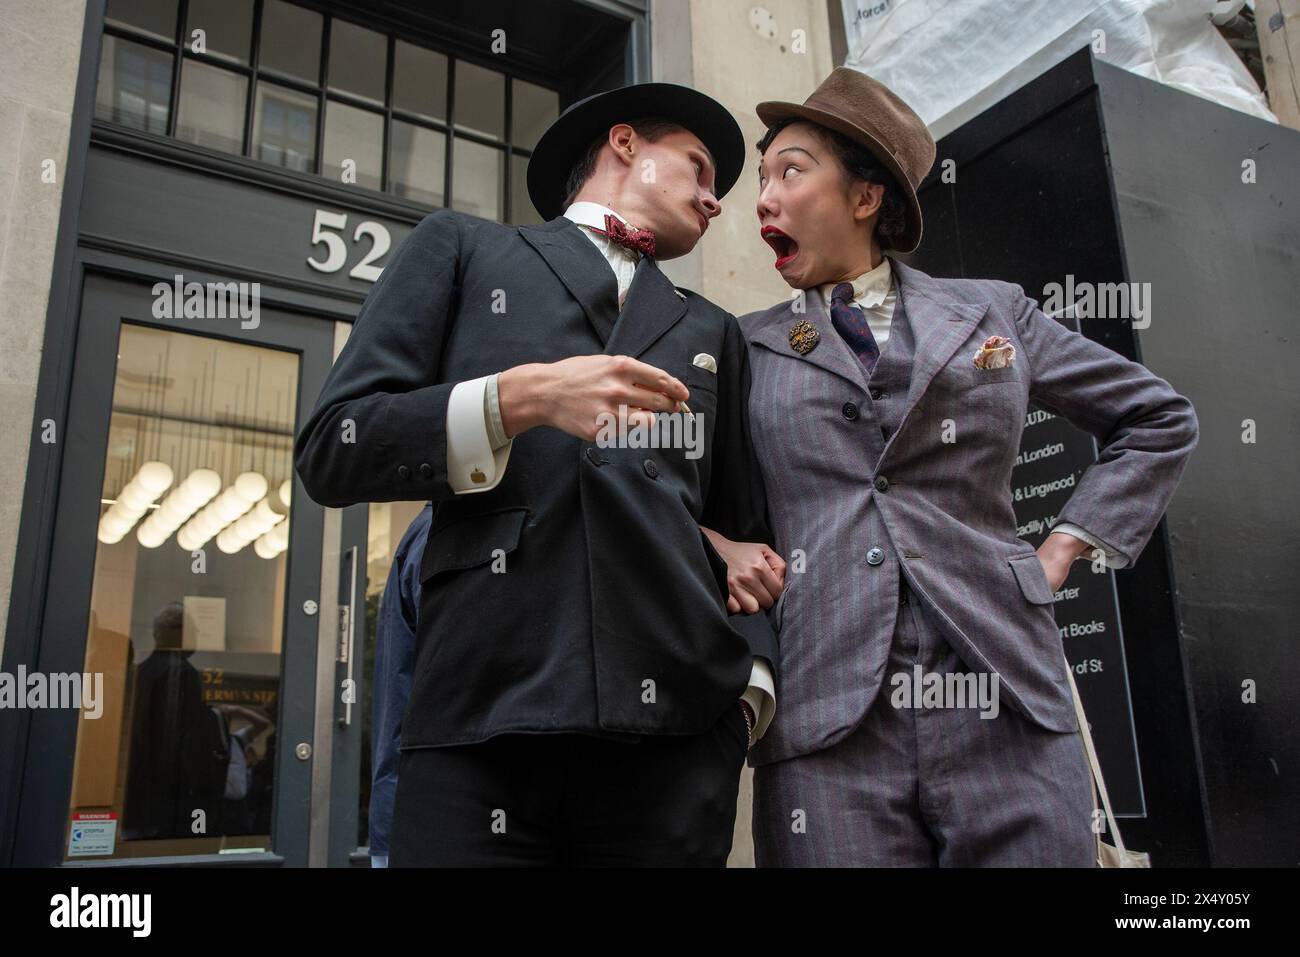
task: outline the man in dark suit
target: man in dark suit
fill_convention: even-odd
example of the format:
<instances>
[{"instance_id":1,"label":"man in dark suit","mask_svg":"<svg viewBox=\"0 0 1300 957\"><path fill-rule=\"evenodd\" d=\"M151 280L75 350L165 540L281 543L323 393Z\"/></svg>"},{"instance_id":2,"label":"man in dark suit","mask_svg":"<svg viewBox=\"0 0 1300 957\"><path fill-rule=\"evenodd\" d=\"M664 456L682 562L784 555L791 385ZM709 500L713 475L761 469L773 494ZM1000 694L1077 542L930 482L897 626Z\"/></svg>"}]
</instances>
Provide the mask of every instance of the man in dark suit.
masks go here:
<instances>
[{"instance_id":1,"label":"man in dark suit","mask_svg":"<svg viewBox=\"0 0 1300 957\"><path fill-rule=\"evenodd\" d=\"M529 165L528 186L545 225L515 228L441 210L421 221L377 281L296 445L296 467L310 496L328 507L370 501L431 499L435 507L420 570L421 594L411 701L404 722L391 847L392 866L483 864L722 864L730 847L740 766L750 742L771 717L775 642L764 615L727 617L728 569L699 526L736 540L767 540L764 492L749 438L747 349L734 318L694 293L676 290L656 263L691 251L743 167L744 144L737 123L718 103L686 87L649 83L600 94L570 107L540 140ZM611 417L631 430L611 436Z\"/></svg>"}]
</instances>

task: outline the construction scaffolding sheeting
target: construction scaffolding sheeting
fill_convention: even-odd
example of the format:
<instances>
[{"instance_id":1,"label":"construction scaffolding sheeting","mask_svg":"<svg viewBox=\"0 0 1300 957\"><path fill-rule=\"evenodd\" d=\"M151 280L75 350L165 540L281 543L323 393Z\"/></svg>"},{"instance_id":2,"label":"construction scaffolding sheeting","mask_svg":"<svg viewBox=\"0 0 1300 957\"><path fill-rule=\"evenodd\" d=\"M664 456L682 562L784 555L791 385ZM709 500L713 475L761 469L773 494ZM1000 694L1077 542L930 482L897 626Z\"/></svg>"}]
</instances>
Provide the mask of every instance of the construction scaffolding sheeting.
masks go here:
<instances>
[{"instance_id":1,"label":"construction scaffolding sheeting","mask_svg":"<svg viewBox=\"0 0 1300 957\"><path fill-rule=\"evenodd\" d=\"M1217 3L1213 0L842 0L848 52L845 64L884 82L914 108L938 139L1085 45L1092 47L1098 59L1240 111L1277 122L1255 80L1214 26L1210 15L1224 15L1244 5L1239 2Z\"/></svg>"}]
</instances>

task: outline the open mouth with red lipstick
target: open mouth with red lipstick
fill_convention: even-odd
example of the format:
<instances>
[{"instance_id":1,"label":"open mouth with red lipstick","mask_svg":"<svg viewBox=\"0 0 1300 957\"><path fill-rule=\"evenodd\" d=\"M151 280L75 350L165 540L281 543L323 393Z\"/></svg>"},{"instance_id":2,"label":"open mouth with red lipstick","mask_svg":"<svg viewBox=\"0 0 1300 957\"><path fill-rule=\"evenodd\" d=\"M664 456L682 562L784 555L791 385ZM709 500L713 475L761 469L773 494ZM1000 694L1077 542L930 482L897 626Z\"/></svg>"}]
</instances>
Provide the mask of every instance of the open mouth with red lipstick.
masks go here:
<instances>
[{"instance_id":1,"label":"open mouth with red lipstick","mask_svg":"<svg viewBox=\"0 0 1300 957\"><path fill-rule=\"evenodd\" d=\"M777 254L775 268L779 269L793 261L798 255L799 247L797 242L778 228L773 226L764 226L761 231L761 237Z\"/></svg>"}]
</instances>

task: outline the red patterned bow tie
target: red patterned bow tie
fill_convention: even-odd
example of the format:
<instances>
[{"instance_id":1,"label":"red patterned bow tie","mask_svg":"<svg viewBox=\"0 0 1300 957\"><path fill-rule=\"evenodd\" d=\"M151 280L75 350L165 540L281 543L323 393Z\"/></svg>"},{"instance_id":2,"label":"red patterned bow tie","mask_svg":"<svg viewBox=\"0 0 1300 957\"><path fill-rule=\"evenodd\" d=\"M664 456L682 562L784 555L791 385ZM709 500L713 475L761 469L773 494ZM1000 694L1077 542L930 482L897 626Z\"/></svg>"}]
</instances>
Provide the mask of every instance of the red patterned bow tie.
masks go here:
<instances>
[{"instance_id":1,"label":"red patterned bow tie","mask_svg":"<svg viewBox=\"0 0 1300 957\"><path fill-rule=\"evenodd\" d=\"M656 250L656 238L654 232L650 230L632 228L613 215L605 214L605 230L594 230L606 236L614 243L642 254L654 257Z\"/></svg>"}]
</instances>

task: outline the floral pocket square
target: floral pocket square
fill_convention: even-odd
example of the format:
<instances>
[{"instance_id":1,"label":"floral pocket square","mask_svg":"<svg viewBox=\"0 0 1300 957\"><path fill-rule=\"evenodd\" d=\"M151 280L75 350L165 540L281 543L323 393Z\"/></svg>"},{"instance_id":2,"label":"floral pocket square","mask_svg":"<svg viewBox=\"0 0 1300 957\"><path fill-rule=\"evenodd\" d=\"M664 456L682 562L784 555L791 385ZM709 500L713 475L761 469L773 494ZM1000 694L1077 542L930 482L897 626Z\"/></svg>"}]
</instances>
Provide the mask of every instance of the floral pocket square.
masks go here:
<instances>
[{"instance_id":1,"label":"floral pocket square","mask_svg":"<svg viewBox=\"0 0 1300 957\"><path fill-rule=\"evenodd\" d=\"M994 335L987 338L973 358L973 362L976 368L983 370L988 370L1004 368L1013 364L1016 355L1015 348L1008 338Z\"/></svg>"}]
</instances>

